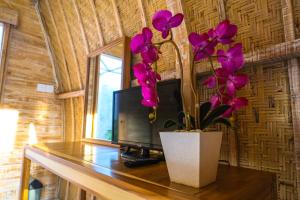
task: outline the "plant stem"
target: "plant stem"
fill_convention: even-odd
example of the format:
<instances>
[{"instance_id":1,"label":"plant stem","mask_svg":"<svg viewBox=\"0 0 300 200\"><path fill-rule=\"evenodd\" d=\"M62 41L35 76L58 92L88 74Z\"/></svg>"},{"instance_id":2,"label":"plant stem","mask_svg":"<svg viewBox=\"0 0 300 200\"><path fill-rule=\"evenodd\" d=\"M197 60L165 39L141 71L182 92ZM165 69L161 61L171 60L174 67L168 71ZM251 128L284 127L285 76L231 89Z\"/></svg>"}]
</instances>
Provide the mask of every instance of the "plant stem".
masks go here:
<instances>
[{"instance_id":1,"label":"plant stem","mask_svg":"<svg viewBox=\"0 0 300 200\"><path fill-rule=\"evenodd\" d=\"M162 45L168 43L172 44L175 49L177 57L179 64L180 69L181 87L181 98L183 107L183 111L185 116L186 130L190 131L189 130L191 129L190 120L190 116L188 112L187 112L185 99L183 95L184 91L183 84L183 65L179 48L175 42L173 40L173 36L171 31L171 35L170 39L157 43L154 43L154 45L157 45L159 49L160 49Z\"/></svg>"},{"instance_id":2,"label":"plant stem","mask_svg":"<svg viewBox=\"0 0 300 200\"><path fill-rule=\"evenodd\" d=\"M195 82L195 76L194 72L195 66L194 68L195 62L194 63L195 57L195 55L194 55L190 65L190 71L191 83L191 87L194 97L194 99L195 103L194 101L195 107L194 105L195 122L195 129L199 129L200 128L199 115L199 106L200 108L199 103L200 103L199 100L199 96L197 92L197 86Z\"/></svg>"}]
</instances>

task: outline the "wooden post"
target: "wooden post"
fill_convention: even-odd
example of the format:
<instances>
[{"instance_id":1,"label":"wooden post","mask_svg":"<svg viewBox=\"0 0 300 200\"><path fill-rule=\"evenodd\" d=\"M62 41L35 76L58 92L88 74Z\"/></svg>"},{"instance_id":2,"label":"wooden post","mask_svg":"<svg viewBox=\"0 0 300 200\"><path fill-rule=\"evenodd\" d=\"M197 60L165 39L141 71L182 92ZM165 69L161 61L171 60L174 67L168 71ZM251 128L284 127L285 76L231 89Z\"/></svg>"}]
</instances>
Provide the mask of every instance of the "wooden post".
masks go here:
<instances>
[{"instance_id":1,"label":"wooden post","mask_svg":"<svg viewBox=\"0 0 300 200\"><path fill-rule=\"evenodd\" d=\"M29 184L30 172L31 160L25 157L25 152L24 150L23 159L21 175L20 189L19 196L19 200L28 200Z\"/></svg>"},{"instance_id":2,"label":"wooden post","mask_svg":"<svg viewBox=\"0 0 300 200\"><path fill-rule=\"evenodd\" d=\"M297 187L298 199L300 199L300 176L299 172L300 168L300 161L299 157L300 153L300 66L297 58L293 58L287 61L288 70L291 100L292 122L293 122L294 144L294 151L295 155L294 155L296 166L296 182ZM295 29L293 15L293 8L291 0L281 0L282 11L283 17L284 33L286 42L295 41Z\"/></svg>"}]
</instances>

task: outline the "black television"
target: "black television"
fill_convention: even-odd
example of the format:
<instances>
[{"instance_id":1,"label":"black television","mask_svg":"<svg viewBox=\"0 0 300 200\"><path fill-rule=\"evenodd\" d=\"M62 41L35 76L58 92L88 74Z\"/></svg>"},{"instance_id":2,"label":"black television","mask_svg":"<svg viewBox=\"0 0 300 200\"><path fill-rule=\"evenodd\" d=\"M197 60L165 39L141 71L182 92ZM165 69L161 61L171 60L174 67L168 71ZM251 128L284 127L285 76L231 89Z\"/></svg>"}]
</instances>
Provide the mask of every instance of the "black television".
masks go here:
<instances>
[{"instance_id":1,"label":"black television","mask_svg":"<svg viewBox=\"0 0 300 200\"><path fill-rule=\"evenodd\" d=\"M140 102L142 98L141 94L141 90L140 86L113 92L113 134L112 138L113 143L122 145L123 146L146 149L162 150L161 142L159 135L159 131L164 131L171 130L163 127L166 120L171 119L177 121L178 112L182 111L182 104L180 96L180 79L176 79L172 80L158 82L157 87L159 98L160 99L159 106L157 110L157 120L153 123L149 122L148 116L152 109L142 106Z\"/></svg>"}]
</instances>

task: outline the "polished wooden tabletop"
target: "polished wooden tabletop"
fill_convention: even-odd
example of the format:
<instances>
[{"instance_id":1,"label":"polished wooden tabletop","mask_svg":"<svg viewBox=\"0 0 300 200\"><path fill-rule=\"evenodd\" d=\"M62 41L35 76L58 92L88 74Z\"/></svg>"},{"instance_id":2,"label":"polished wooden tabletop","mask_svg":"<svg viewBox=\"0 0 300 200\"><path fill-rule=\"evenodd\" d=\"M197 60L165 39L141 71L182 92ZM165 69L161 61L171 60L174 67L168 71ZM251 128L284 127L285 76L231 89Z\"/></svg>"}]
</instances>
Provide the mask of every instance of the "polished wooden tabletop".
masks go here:
<instances>
[{"instance_id":1,"label":"polished wooden tabletop","mask_svg":"<svg viewBox=\"0 0 300 200\"><path fill-rule=\"evenodd\" d=\"M125 167L123 161L120 157L120 150L115 147L94 144L82 142L71 142L69 143L60 143L38 144L28 148L43 152L45 156L51 155L64 160L69 163L84 167L88 172L96 173L101 178L105 178L109 183L114 184L126 183L142 189L157 193L171 199L209 199L224 200L271 199L275 199L275 175L271 173L236 167L232 167L220 164L216 182L202 188L194 188L170 182L167 169L165 162L161 162L157 164L134 168L129 168Z\"/></svg>"}]
</instances>

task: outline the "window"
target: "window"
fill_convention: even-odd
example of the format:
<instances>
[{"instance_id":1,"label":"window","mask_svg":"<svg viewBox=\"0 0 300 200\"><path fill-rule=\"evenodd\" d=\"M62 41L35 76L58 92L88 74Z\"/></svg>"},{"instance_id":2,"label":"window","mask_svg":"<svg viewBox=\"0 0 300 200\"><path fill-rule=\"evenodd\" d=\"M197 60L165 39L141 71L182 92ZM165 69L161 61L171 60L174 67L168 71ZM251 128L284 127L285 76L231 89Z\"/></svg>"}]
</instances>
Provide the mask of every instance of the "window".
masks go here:
<instances>
[{"instance_id":1,"label":"window","mask_svg":"<svg viewBox=\"0 0 300 200\"><path fill-rule=\"evenodd\" d=\"M117 57L105 54L101 54L99 61L100 70L98 74L98 90L97 111L95 127L95 139L110 140L112 139L112 115L113 91L120 90L122 86L121 87L122 81L122 59Z\"/></svg>"},{"instance_id":2,"label":"window","mask_svg":"<svg viewBox=\"0 0 300 200\"><path fill-rule=\"evenodd\" d=\"M0 56L1 58L2 47L3 45L2 46L3 41L4 31L4 24L2 23L0 23Z\"/></svg>"},{"instance_id":3,"label":"window","mask_svg":"<svg viewBox=\"0 0 300 200\"><path fill-rule=\"evenodd\" d=\"M130 51L130 38L125 36L114 41L92 52L88 55L87 76L85 99L85 108L83 140L84 141L106 144L110 143L112 139L113 99L113 91L129 88L131 83L130 68L130 62L131 58Z\"/></svg>"},{"instance_id":4,"label":"window","mask_svg":"<svg viewBox=\"0 0 300 200\"><path fill-rule=\"evenodd\" d=\"M0 102L2 101L3 87L4 80L5 74L5 70L6 54L8 45L8 41L10 29L10 25L9 24L1 23L0 21Z\"/></svg>"}]
</instances>

